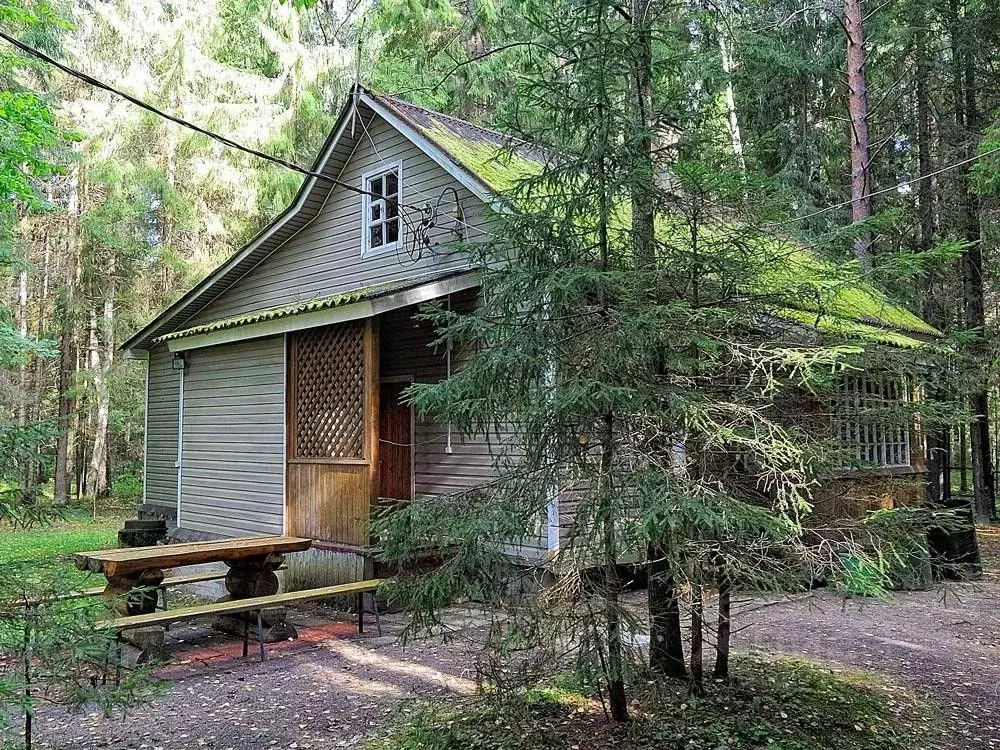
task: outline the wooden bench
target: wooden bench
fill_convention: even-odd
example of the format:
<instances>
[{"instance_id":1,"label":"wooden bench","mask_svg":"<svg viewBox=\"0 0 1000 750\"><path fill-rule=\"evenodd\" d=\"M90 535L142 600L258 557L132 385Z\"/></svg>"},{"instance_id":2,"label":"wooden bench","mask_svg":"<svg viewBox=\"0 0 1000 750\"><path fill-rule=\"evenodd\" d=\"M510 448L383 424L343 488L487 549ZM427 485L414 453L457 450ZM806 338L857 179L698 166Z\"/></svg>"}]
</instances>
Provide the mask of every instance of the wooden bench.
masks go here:
<instances>
[{"instance_id":1,"label":"wooden bench","mask_svg":"<svg viewBox=\"0 0 1000 750\"><path fill-rule=\"evenodd\" d=\"M192 574L167 576L156 588L160 591L162 603L157 607L167 610L166 588L169 587L221 580L226 579L227 571L223 570ZM69 601L103 595L105 587L101 586L58 595L25 601L12 600L12 604L24 606L34 606L65 601ZM283 565L276 570L285 570L287 566Z\"/></svg>"},{"instance_id":2,"label":"wooden bench","mask_svg":"<svg viewBox=\"0 0 1000 750\"><path fill-rule=\"evenodd\" d=\"M166 626L172 623L197 619L202 617L243 613L247 615L244 624L243 657L248 655L250 613L256 612L257 631L260 659L263 663L265 654L261 610L269 607L280 606L324 599L338 596L355 595L357 599L358 621L358 633L364 633L364 594L371 594L378 635L381 635L381 623L374 592L383 581L378 579L364 581L272 595L233 600L146 614L110 618L99 621L97 625L98 629L112 629L120 632L130 629L153 626Z\"/></svg>"}]
</instances>

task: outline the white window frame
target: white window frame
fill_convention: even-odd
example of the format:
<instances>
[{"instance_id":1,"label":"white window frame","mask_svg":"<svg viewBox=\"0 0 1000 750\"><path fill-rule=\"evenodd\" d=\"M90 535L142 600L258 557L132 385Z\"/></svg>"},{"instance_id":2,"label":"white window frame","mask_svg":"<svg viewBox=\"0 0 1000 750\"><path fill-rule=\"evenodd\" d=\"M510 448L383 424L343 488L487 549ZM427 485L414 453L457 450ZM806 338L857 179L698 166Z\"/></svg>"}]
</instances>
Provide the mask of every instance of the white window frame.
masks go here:
<instances>
[{"instance_id":1,"label":"white window frame","mask_svg":"<svg viewBox=\"0 0 1000 750\"><path fill-rule=\"evenodd\" d=\"M836 416L836 435L850 453L847 460L861 464L862 468L891 469L912 467L911 425L904 423L880 423L860 420L856 417L869 408L883 408L894 405L906 406L910 401L910 383L906 377L889 374L851 374L844 375L840 388L841 405ZM852 464L845 462L844 468L850 468Z\"/></svg>"},{"instance_id":2,"label":"white window frame","mask_svg":"<svg viewBox=\"0 0 1000 750\"><path fill-rule=\"evenodd\" d=\"M403 163L401 159L394 162L383 164L375 169L365 172L361 177L362 201L361 232L362 236L362 258L373 257L391 252L396 252L404 246L405 224L402 220L403 188ZM397 179L397 194L399 230L397 240L393 243L387 243L372 249L370 243L370 211L373 201L369 188L369 183L372 179L395 172ZM384 226L388 223L388 219L382 219L380 223ZM381 202L384 208L386 202L380 198Z\"/></svg>"}]
</instances>

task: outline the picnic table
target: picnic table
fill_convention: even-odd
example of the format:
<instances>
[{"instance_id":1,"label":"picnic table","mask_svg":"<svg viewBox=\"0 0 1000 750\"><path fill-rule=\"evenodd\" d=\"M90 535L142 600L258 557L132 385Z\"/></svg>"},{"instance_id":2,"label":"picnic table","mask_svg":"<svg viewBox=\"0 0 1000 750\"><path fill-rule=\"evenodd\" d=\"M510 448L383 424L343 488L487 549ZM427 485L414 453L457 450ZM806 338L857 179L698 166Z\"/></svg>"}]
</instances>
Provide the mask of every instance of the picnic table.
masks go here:
<instances>
[{"instance_id":1,"label":"picnic table","mask_svg":"<svg viewBox=\"0 0 1000 750\"><path fill-rule=\"evenodd\" d=\"M73 557L78 568L105 575L107 583L102 597L121 615L149 614L156 610L157 588L164 581L164 569L213 562L225 562L229 568L225 581L229 600L275 595L280 587L275 571L284 563L284 554L309 549L312 539L286 536L253 536L160 546L127 548L76 553Z\"/></svg>"}]
</instances>

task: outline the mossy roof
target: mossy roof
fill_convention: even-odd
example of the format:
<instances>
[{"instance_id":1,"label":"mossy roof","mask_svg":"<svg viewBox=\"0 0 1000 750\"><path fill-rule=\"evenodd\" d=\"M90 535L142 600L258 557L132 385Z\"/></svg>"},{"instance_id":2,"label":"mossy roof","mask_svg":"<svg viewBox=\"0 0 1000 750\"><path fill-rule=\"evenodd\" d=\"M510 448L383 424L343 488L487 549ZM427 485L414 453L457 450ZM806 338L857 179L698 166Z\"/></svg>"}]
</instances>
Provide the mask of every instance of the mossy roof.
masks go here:
<instances>
[{"instance_id":1,"label":"mossy roof","mask_svg":"<svg viewBox=\"0 0 1000 750\"><path fill-rule=\"evenodd\" d=\"M766 265L758 292L776 295L776 315L830 334L907 348L920 347L926 340L940 336L939 332L905 307L891 300L883 291L791 241L775 238L774 247L761 246L762 265ZM366 93L394 112L468 174L498 196L509 192L524 178L539 175L555 153L519 139L370 90ZM339 294L222 319L166 334L154 340L160 342L347 305L406 288L407 284L374 285ZM660 226L659 232L670 234L670 226ZM623 220L622 226L628 228L632 222Z\"/></svg>"},{"instance_id":2,"label":"mossy roof","mask_svg":"<svg viewBox=\"0 0 1000 750\"><path fill-rule=\"evenodd\" d=\"M270 321L286 318L298 315L337 308L360 302L373 300L396 292L400 292L457 275L454 270L442 273L426 275L401 281L367 286L337 294L220 319L169 333L154 339L154 344Z\"/></svg>"},{"instance_id":3,"label":"mossy roof","mask_svg":"<svg viewBox=\"0 0 1000 750\"><path fill-rule=\"evenodd\" d=\"M761 248L762 262L768 269L763 274L764 293L773 293L780 298L780 306L794 320L834 334L852 336L897 346L910 347L921 345L924 339L940 336L939 332L905 307L893 301L881 290L844 269L789 240L775 241L775 248ZM411 104L398 98L369 92L445 153L454 162L494 192L503 194L515 187L520 180L539 174L553 157L553 152L507 135Z\"/></svg>"},{"instance_id":4,"label":"mossy roof","mask_svg":"<svg viewBox=\"0 0 1000 750\"><path fill-rule=\"evenodd\" d=\"M552 156L551 151L508 135L473 124L463 120L417 106L398 98L368 91L369 95L392 110L448 156L453 162L494 192L502 194L514 188L521 179L539 174Z\"/></svg>"}]
</instances>

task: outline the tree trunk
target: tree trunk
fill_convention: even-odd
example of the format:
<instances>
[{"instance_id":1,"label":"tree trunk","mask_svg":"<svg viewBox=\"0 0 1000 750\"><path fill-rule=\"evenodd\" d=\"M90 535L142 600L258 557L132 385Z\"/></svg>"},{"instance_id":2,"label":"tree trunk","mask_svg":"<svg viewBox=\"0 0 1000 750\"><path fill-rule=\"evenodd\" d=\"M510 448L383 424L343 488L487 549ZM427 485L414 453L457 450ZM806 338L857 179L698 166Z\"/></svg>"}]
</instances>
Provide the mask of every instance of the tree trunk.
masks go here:
<instances>
[{"instance_id":1,"label":"tree trunk","mask_svg":"<svg viewBox=\"0 0 1000 750\"><path fill-rule=\"evenodd\" d=\"M868 124L868 96L865 63L866 54L863 27L863 13L860 0L844 0L844 22L847 39L847 61L848 103L850 126L852 221L858 223L868 220L873 214L870 184L870 142ZM854 253L865 270L871 270L873 263L873 239L870 232L864 232L855 239Z\"/></svg>"},{"instance_id":2,"label":"tree trunk","mask_svg":"<svg viewBox=\"0 0 1000 750\"><path fill-rule=\"evenodd\" d=\"M17 326L21 337L27 337L29 332L28 319L29 289L29 279L27 270L23 270L18 273L17 290ZM18 424L25 425L29 422L27 393L28 389L28 362L22 362L19 367L19 381L17 397L18 411Z\"/></svg>"},{"instance_id":3,"label":"tree trunk","mask_svg":"<svg viewBox=\"0 0 1000 750\"><path fill-rule=\"evenodd\" d=\"M716 659L713 674L714 679L721 680L729 680L729 667L731 639L731 587L724 571L720 569L718 616L716 652Z\"/></svg>"},{"instance_id":4,"label":"tree trunk","mask_svg":"<svg viewBox=\"0 0 1000 750\"><path fill-rule=\"evenodd\" d=\"M79 216L77 169L73 167L69 179L67 206L68 222L62 237L65 254L64 284L62 292L60 323L61 332L60 337L58 371L58 392L57 415L60 431L56 446L54 489L54 499L57 504L69 502L71 489L70 459L72 446L71 429L73 402L69 393L70 385L77 359L73 344L73 315L74 295L77 269L78 245L75 229Z\"/></svg>"},{"instance_id":5,"label":"tree trunk","mask_svg":"<svg viewBox=\"0 0 1000 750\"><path fill-rule=\"evenodd\" d=\"M650 26L650 0L631 0L631 21L633 33L632 48L634 52L633 73L632 117L635 124L632 173L631 198L632 208L633 242L636 263L639 268L653 267L655 260L655 231L654 227L656 187L653 157L653 137L652 70L652 38Z\"/></svg>"},{"instance_id":6,"label":"tree trunk","mask_svg":"<svg viewBox=\"0 0 1000 750\"><path fill-rule=\"evenodd\" d=\"M691 598L691 626L690 649L690 668L692 685L695 693L700 695L704 690L703 643L703 594L701 585L693 582Z\"/></svg>"},{"instance_id":7,"label":"tree trunk","mask_svg":"<svg viewBox=\"0 0 1000 750\"><path fill-rule=\"evenodd\" d=\"M969 164L958 169L956 178L963 237L967 244L962 261L963 308L965 328L977 334L969 348L976 362L988 363L990 354L985 337L985 296L983 278L982 234L979 199L970 185ZM959 18L958 0L949 2L949 20L953 62L955 111L957 128L961 138L961 154L968 159L977 154L981 131L978 103L976 93L975 40L969 32L969 17ZM978 521L985 522L996 516L996 498L990 435L989 402L987 387L988 375L984 372L978 374L976 387L968 397L972 417L969 430L974 501L974 512Z\"/></svg>"},{"instance_id":8,"label":"tree trunk","mask_svg":"<svg viewBox=\"0 0 1000 750\"><path fill-rule=\"evenodd\" d=\"M620 722L629 721L624 679L624 663L617 563L617 534L614 524L614 513L605 513L603 532L604 573L603 577L607 639L608 660L606 676L610 711L613 720ZM602 441L601 476L601 495L605 502L611 502L613 497L611 482L614 452L614 416L608 415L605 419Z\"/></svg>"},{"instance_id":9,"label":"tree trunk","mask_svg":"<svg viewBox=\"0 0 1000 750\"><path fill-rule=\"evenodd\" d=\"M687 671L684 658L679 603L674 579L664 547L651 542L647 549L647 568L648 574L647 597L650 626L650 647L649 658L652 671L670 678L686 679Z\"/></svg>"},{"instance_id":10,"label":"tree trunk","mask_svg":"<svg viewBox=\"0 0 1000 750\"><path fill-rule=\"evenodd\" d=\"M93 448L88 476L90 483L89 495L96 499L106 496L108 490L107 473L108 447L110 408L110 390L108 382L114 354L114 281L105 300L102 318L104 339L104 352L98 351L96 360L97 371L94 377L96 405Z\"/></svg>"},{"instance_id":11,"label":"tree trunk","mask_svg":"<svg viewBox=\"0 0 1000 750\"><path fill-rule=\"evenodd\" d=\"M730 134L734 156L740 170L746 172L746 167L742 137L732 79L732 75L735 69L735 63L727 36L724 20L720 15L717 25L717 30L723 71L726 76L725 96Z\"/></svg>"},{"instance_id":12,"label":"tree trunk","mask_svg":"<svg viewBox=\"0 0 1000 750\"><path fill-rule=\"evenodd\" d=\"M650 27L650 0L631 0L631 21L634 34L632 47L635 51L632 105L632 117L638 125L633 154L635 165L631 194L633 244L636 266L640 270L655 267L655 217L656 177L653 157L652 70L652 37ZM679 605L667 555L668 543L664 540L649 541L647 552L647 595L650 630L650 667L667 677L686 678L681 633Z\"/></svg>"},{"instance_id":13,"label":"tree trunk","mask_svg":"<svg viewBox=\"0 0 1000 750\"><path fill-rule=\"evenodd\" d=\"M918 212L920 225L919 250L925 253L933 249L935 229L934 183L929 176L933 171L932 154L931 107L927 83L930 77L927 43L927 22L924 6L915 4L916 13L913 24L916 29L915 54L915 118L917 126L917 144L919 180L918 187ZM951 481L947 468L948 461L945 453L949 444L949 425L930 427L925 442L925 463L927 470L926 501L930 507L939 507L949 494L945 489L945 483ZM940 302L941 289L935 272L929 272L925 280L922 309L922 317L941 331L949 329L947 316ZM929 401L940 400L941 395L929 390L926 395Z\"/></svg>"},{"instance_id":14,"label":"tree trunk","mask_svg":"<svg viewBox=\"0 0 1000 750\"><path fill-rule=\"evenodd\" d=\"M54 501L58 504L65 504L69 500L71 486L69 468L70 420L72 409L72 400L69 393L73 363L72 345L73 341L68 309L70 303L68 299L63 304L64 309L61 318L60 352L59 357L57 418L60 430L56 445L54 488Z\"/></svg>"}]
</instances>

